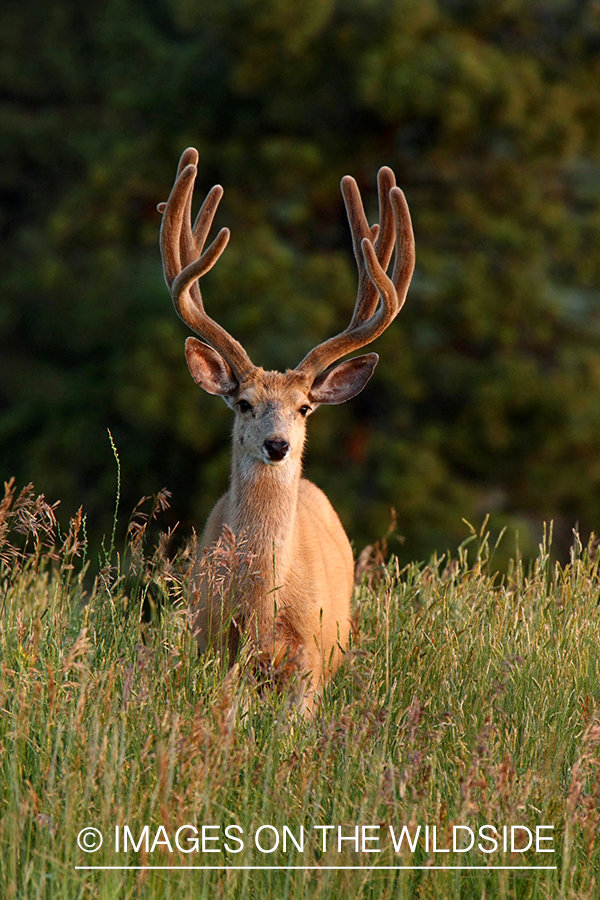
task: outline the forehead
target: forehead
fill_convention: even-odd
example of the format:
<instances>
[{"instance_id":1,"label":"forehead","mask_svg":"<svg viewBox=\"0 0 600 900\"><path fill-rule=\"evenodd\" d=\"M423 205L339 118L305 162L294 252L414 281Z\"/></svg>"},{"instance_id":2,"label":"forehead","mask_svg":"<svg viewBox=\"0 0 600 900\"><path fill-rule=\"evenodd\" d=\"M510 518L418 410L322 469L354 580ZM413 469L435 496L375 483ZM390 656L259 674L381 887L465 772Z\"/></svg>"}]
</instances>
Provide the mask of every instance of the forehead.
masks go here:
<instances>
[{"instance_id":1,"label":"forehead","mask_svg":"<svg viewBox=\"0 0 600 900\"><path fill-rule=\"evenodd\" d=\"M300 403L308 397L309 385L307 377L293 370L289 370L284 373L269 371L257 368L240 384L239 396L249 400L255 404L263 402L268 403Z\"/></svg>"}]
</instances>

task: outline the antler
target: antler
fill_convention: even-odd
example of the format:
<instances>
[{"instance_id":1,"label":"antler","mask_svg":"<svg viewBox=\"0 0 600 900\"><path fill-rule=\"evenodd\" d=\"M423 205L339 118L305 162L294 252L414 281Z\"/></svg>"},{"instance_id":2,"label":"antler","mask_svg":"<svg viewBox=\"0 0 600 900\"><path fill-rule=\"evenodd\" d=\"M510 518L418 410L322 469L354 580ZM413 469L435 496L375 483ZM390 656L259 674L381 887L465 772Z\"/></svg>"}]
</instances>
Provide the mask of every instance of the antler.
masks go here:
<instances>
[{"instance_id":1,"label":"antler","mask_svg":"<svg viewBox=\"0 0 600 900\"><path fill-rule=\"evenodd\" d=\"M215 185L208 194L192 227L191 220L192 197L197 173L198 152L193 148L187 148L181 156L174 185L166 203L160 203L157 208L163 215L160 236L160 246L165 279L170 291L176 311L183 321L199 336L222 356L229 365L237 379L254 367L245 350L228 332L206 314L202 300L198 279L211 269L224 251L230 236L229 229L223 228L205 251L204 246L224 189L219 185Z\"/></svg>"},{"instance_id":2,"label":"antler","mask_svg":"<svg viewBox=\"0 0 600 900\"><path fill-rule=\"evenodd\" d=\"M359 277L357 298L350 323L343 332L327 340L309 352L296 369L317 376L335 361L375 340L390 324L403 306L415 265L414 239L409 211L403 192L396 185L394 173L387 167L382 167L378 172L379 223L372 226L368 225L357 183L350 175L342 179L341 186L353 240L354 253L357 261ZM395 246L396 252L391 280L386 273Z\"/></svg>"}]
</instances>

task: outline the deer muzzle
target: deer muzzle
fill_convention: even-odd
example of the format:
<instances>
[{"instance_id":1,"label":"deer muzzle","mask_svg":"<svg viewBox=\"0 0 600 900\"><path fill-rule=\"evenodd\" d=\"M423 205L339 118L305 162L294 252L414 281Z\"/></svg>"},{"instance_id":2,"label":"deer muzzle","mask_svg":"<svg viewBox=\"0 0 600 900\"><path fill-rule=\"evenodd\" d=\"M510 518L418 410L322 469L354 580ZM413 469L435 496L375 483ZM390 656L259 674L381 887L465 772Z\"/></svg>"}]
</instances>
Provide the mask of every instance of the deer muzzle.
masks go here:
<instances>
[{"instance_id":1,"label":"deer muzzle","mask_svg":"<svg viewBox=\"0 0 600 900\"><path fill-rule=\"evenodd\" d=\"M285 459L288 454L290 449L290 445L287 441L278 439L266 439L263 443L263 449L269 461L274 462L279 462Z\"/></svg>"}]
</instances>

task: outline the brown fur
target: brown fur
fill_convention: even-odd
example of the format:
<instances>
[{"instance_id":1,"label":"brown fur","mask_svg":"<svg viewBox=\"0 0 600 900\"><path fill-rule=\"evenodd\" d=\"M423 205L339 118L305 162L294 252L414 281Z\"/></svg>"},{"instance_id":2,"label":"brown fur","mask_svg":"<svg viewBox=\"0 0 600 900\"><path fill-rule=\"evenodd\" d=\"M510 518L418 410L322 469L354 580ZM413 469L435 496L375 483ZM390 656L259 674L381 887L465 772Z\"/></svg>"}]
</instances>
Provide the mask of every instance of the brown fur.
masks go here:
<instances>
[{"instance_id":1,"label":"brown fur","mask_svg":"<svg viewBox=\"0 0 600 900\"><path fill-rule=\"evenodd\" d=\"M233 437L231 487L212 510L201 543L209 553L227 525L237 537L245 539L252 561L252 579L241 604L245 631L250 635L262 659L271 661L274 667L310 673L304 705L310 706L315 694L337 669L348 641L353 575L353 558L350 544L338 517L322 490L300 476L307 419L299 412L304 405L315 406L310 397L310 379L293 371L284 374L255 369L245 378L231 404L236 410ZM235 612L221 609L222 600L200 585L195 621L201 650L216 640L223 642L223 619ZM269 464L262 450L264 439L288 440L291 449L283 461ZM241 413L238 406L241 399L251 404L252 412Z\"/></svg>"}]
</instances>

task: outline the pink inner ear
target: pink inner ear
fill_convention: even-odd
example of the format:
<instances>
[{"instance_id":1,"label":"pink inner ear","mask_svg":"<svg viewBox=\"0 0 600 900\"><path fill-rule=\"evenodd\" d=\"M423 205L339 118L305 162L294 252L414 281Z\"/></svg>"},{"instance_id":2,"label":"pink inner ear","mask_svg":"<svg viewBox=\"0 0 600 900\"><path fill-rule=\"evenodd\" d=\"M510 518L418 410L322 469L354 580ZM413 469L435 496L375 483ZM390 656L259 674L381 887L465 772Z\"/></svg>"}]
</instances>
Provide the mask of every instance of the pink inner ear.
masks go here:
<instances>
[{"instance_id":1,"label":"pink inner ear","mask_svg":"<svg viewBox=\"0 0 600 900\"><path fill-rule=\"evenodd\" d=\"M332 405L342 403L352 398L362 391L370 378L378 361L378 354L371 353L342 362L317 377L310 391L310 397L313 402Z\"/></svg>"},{"instance_id":2,"label":"pink inner ear","mask_svg":"<svg viewBox=\"0 0 600 900\"><path fill-rule=\"evenodd\" d=\"M195 382L209 393L221 396L231 396L237 389L238 383L228 363L210 346L190 336L186 341L185 351L188 367Z\"/></svg>"}]
</instances>

